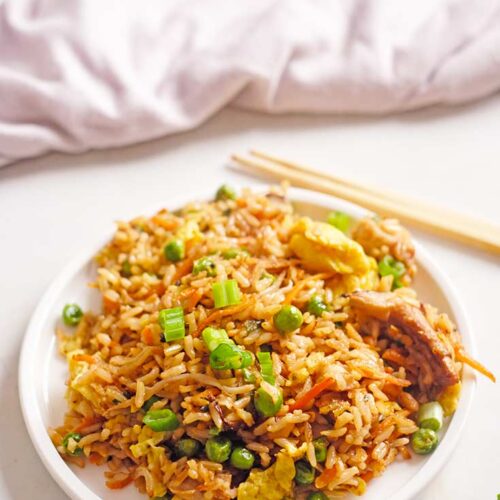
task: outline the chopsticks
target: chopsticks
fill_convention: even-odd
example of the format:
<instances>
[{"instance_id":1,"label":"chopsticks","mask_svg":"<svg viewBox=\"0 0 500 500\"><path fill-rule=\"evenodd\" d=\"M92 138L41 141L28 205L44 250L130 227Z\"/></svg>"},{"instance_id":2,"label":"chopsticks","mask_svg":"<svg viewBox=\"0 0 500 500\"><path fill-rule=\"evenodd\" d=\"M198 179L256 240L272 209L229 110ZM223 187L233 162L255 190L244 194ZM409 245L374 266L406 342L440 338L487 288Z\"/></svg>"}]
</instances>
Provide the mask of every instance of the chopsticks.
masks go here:
<instances>
[{"instance_id":1,"label":"chopsticks","mask_svg":"<svg viewBox=\"0 0 500 500\"><path fill-rule=\"evenodd\" d=\"M408 197L377 188L365 185L344 179L258 151L252 150L248 156L232 155L231 159L237 164L253 172L257 172L281 179L289 180L293 185L310 189L332 195L357 204L386 217L395 217L405 222L443 237L455 240L500 255L500 227L484 221L437 206L433 206Z\"/></svg>"}]
</instances>

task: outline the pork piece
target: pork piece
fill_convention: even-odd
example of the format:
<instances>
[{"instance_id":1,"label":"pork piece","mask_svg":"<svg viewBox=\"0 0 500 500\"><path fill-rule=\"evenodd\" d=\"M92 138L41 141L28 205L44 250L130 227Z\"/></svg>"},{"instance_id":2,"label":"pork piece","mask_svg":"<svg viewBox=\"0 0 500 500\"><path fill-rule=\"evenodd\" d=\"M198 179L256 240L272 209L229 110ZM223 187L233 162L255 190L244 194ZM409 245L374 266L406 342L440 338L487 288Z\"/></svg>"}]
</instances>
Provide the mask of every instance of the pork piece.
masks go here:
<instances>
[{"instance_id":1,"label":"pork piece","mask_svg":"<svg viewBox=\"0 0 500 500\"><path fill-rule=\"evenodd\" d=\"M388 254L398 261L403 262L406 268L406 273L403 279L403 284L408 287L416 272L415 249L409 232L401 226L398 220L394 219L379 219L374 217L360 219L352 231L352 238L360 244L368 255L375 258L378 261Z\"/></svg>"},{"instance_id":2,"label":"pork piece","mask_svg":"<svg viewBox=\"0 0 500 500\"><path fill-rule=\"evenodd\" d=\"M454 363L450 349L440 338L438 334L432 327L421 310L409 304L395 294L388 292L361 291L353 293L350 298L351 308L359 315L360 319L367 318L379 320L389 330L391 326L398 328L413 340L413 344L407 347L411 357L412 350L417 351L429 364L432 370L433 378L431 392L435 396L447 387L456 384L459 380L459 375Z\"/></svg>"}]
</instances>

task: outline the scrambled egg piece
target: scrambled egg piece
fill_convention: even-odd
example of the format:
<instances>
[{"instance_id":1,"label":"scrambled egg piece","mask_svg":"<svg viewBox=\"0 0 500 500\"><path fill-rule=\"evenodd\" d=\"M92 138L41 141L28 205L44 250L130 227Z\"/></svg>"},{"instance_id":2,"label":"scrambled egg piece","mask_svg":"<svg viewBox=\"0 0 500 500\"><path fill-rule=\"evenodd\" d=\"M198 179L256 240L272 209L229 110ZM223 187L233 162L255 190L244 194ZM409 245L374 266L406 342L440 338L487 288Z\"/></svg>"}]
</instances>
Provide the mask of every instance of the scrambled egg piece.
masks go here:
<instances>
[{"instance_id":1,"label":"scrambled egg piece","mask_svg":"<svg viewBox=\"0 0 500 500\"><path fill-rule=\"evenodd\" d=\"M155 452L156 445L160 443L165 437L165 432L156 432L146 426L143 426L139 434L137 444L130 446L130 450L132 454L136 459L147 454L151 451ZM158 448L161 450L164 452L164 448Z\"/></svg>"},{"instance_id":2,"label":"scrambled egg piece","mask_svg":"<svg viewBox=\"0 0 500 500\"><path fill-rule=\"evenodd\" d=\"M311 271L322 272L332 271L340 274L334 282L334 291L338 293L350 292L356 289L363 289L368 290L376 288L378 281L377 265L375 259L366 255L361 245L346 236L342 232L331 225L326 223L314 221L309 218L305 217L300 219L291 229L290 249L302 260L304 267Z\"/></svg>"},{"instance_id":3,"label":"scrambled egg piece","mask_svg":"<svg viewBox=\"0 0 500 500\"><path fill-rule=\"evenodd\" d=\"M459 382L451 386L447 387L439 397L438 400L443 408L444 414L446 416L450 416L456 411L460 397L461 387L461 383Z\"/></svg>"},{"instance_id":4,"label":"scrambled egg piece","mask_svg":"<svg viewBox=\"0 0 500 500\"><path fill-rule=\"evenodd\" d=\"M81 360L75 360L75 355L84 354L84 351L80 349L76 349L67 354L67 359L71 382L70 383L71 388L80 393L85 398L92 401L94 397L94 393L87 382L81 384L81 379L88 371L90 367L88 362Z\"/></svg>"},{"instance_id":5,"label":"scrambled egg piece","mask_svg":"<svg viewBox=\"0 0 500 500\"><path fill-rule=\"evenodd\" d=\"M177 231L176 236L180 239L186 241L191 241L198 242L202 240L203 236L196 221L192 219L187 219L183 224Z\"/></svg>"},{"instance_id":6,"label":"scrambled egg piece","mask_svg":"<svg viewBox=\"0 0 500 500\"><path fill-rule=\"evenodd\" d=\"M264 471L252 470L247 480L239 485L237 499L240 500L255 500L257 497L260 500L281 500L292 494L293 479L295 475L295 468L293 459L284 453L279 453L275 463L270 467Z\"/></svg>"}]
</instances>

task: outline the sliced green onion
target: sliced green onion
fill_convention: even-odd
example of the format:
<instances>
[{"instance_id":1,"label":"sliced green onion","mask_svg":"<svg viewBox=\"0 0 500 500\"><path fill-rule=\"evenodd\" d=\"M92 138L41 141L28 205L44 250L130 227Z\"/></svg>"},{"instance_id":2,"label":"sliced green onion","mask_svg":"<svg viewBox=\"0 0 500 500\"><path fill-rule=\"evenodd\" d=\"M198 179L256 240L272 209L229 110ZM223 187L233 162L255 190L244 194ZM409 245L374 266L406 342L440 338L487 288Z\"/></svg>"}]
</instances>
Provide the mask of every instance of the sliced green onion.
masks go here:
<instances>
[{"instance_id":1,"label":"sliced green onion","mask_svg":"<svg viewBox=\"0 0 500 500\"><path fill-rule=\"evenodd\" d=\"M180 306L168 309L164 309L159 312L159 323L163 330L165 342L169 342L184 338L185 334L185 326L183 310Z\"/></svg>"},{"instance_id":2,"label":"sliced green onion","mask_svg":"<svg viewBox=\"0 0 500 500\"><path fill-rule=\"evenodd\" d=\"M121 269L122 273L122 275L126 277L130 277L132 273L131 270L131 265L129 261L127 260L125 260L122 265Z\"/></svg>"},{"instance_id":3,"label":"sliced green onion","mask_svg":"<svg viewBox=\"0 0 500 500\"><path fill-rule=\"evenodd\" d=\"M275 383L275 379L271 354L268 352L261 352L263 351L257 353L257 357L259 361L261 369L262 378L268 383L272 385L276 384Z\"/></svg>"},{"instance_id":4,"label":"sliced green onion","mask_svg":"<svg viewBox=\"0 0 500 500\"><path fill-rule=\"evenodd\" d=\"M331 225L335 227L344 233L348 232L351 222L351 218L346 214L340 211L336 211L334 212L330 212L327 217L327 222Z\"/></svg>"},{"instance_id":5,"label":"sliced green onion","mask_svg":"<svg viewBox=\"0 0 500 500\"><path fill-rule=\"evenodd\" d=\"M434 431L438 431L442 427L443 423L443 409L439 402L435 401L421 405L418 412L417 420L417 424L422 428L430 429Z\"/></svg>"},{"instance_id":6,"label":"sliced green onion","mask_svg":"<svg viewBox=\"0 0 500 500\"><path fill-rule=\"evenodd\" d=\"M211 352L209 359L210 365L213 369L220 370L241 368L243 355L241 349L237 346L233 344L221 343L215 350Z\"/></svg>"},{"instance_id":7,"label":"sliced green onion","mask_svg":"<svg viewBox=\"0 0 500 500\"><path fill-rule=\"evenodd\" d=\"M151 410L147 412L143 419L143 423L156 432L168 431L172 431L178 428L180 424L179 419L173 411L169 409L161 409L159 410Z\"/></svg>"},{"instance_id":8,"label":"sliced green onion","mask_svg":"<svg viewBox=\"0 0 500 500\"><path fill-rule=\"evenodd\" d=\"M266 271L264 271L261 275L259 279L261 280L266 279L270 279L272 284L276 280L276 276Z\"/></svg>"},{"instance_id":9,"label":"sliced green onion","mask_svg":"<svg viewBox=\"0 0 500 500\"><path fill-rule=\"evenodd\" d=\"M67 453L73 456L77 456L81 455L83 451L81 447L75 447L72 452L68 448L69 441L70 439L77 443L81 440L82 436L79 433L71 432L64 437L62 444Z\"/></svg>"},{"instance_id":10,"label":"sliced green onion","mask_svg":"<svg viewBox=\"0 0 500 500\"><path fill-rule=\"evenodd\" d=\"M237 281L232 279L220 282L214 283L212 287L213 296L215 308L222 308L230 305L234 305L240 303L241 299L241 293L239 289Z\"/></svg>"},{"instance_id":11,"label":"sliced green onion","mask_svg":"<svg viewBox=\"0 0 500 500\"><path fill-rule=\"evenodd\" d=\"M411 440L411 444L413 449L415 453L424 455L433 452L439 443L439 439L437 433L431 429L420 428L412 435Z\"/></svg>"},{"instance_id":12,"label":"sliced green onion","mask_svg":"<svg viewBox=\"0 0 500 500\"><path fill-rule=\"evenodd\" d=\"M161 399L157 396L153 395L152 397L145 401L141 409L145 411L146 412L148 412L153 405L155 403Z\"/></svg>"},{"instance_id":13,"label":"sliced green onion","mask_svg":"<svg viewBox=\"0 0 500 500\"><path fill-rule=\"evenodd\" d=\"M386 255L379 261L378 266L379 273L382 277L390 275L394 276L393 277L393 288L400 288L402 285L400 279L406 272L406 268L403 262L398 261L389 255Z\"/></svg>"},{"instance_id":14,"label":"sliced green onion","mask_svg":"<svg viewBox=\"0 0 500 500\"><path fill-rule=\"evenodd\" d=\"M212 259L208 257L202 257L194 262L193 267L193 274L196 275L204 271L206 272L207 276L213 277L216 276L216 266Z\"/></svg>"},{"instance_id":15,"label":"sliced green onion","mask_svg":"<svg viewBox=\"0 0 500 500\"><path fill-rule=\"evenodd\" d=\"M276 415L283 405L283 396L281 390L269 384L265 385L267 382L263 382L261 387L255 391L254 398L254 404L255 408L260 415L267 418Z\"/></svg>"},{"instance_id":16,"label":"sliced green onion","mask_svg":"<svg viewBox=\"0 0 500 500\"><path fill-rule=\"evenodd\" d=\"M253 360L252 356L249 351L243 350L242 351L242 360L240 368L244 369L248 367L252 364Z\"/></svg>"},{"instance_id":17,"label":"sliced green onion","mask_svg":"<svg viewBox=\"0 0 500 500\"><path fill-rule=\"evenodd\" d=\"M245 382L250 383L255 383L256 379L255 375L247 368L243 368L242 371L243 378Z\"/></svg>"},{"instance_id":18,"label":"sliced green onion","mask_svg":"<svg viewBox=\"0 0 500 500\"><path fill-rule=\"evenodd\" d=\"M206 327L202 333L202 337L209 351L211 352L217 348L221 343L234 343L228 336L227 332L223 329L218 329L210 327Z\"/></svg>"}]
</instances>

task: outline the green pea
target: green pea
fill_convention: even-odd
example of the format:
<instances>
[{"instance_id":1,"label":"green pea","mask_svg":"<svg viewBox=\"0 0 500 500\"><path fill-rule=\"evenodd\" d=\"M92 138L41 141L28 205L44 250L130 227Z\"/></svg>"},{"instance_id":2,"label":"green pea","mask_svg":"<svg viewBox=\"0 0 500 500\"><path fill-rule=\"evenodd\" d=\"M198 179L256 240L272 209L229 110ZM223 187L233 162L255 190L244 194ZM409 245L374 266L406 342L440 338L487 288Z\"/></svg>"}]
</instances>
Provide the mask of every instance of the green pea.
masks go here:
<instances>
[{"instance_id":1,"label":"green pea","mask_svg":"<svg viewBox=\"0 0 500 500\"><path fill-rule=\"evenodd\" d=\"M240 256L249 255L249 253L247 250L239 248L231 248L223 251L221 254L224 259L229 260Z\"/></svg>"},{"instance_id":2,"label":"green pea","mask_svg":"<svg viewBox=\"0 0 500 500\"><path fill-rule=\"evenodd\" d=\"M181 260L185 257L185 246L183 241L179 239L173 239L166 244L164 248L164 254L167 259L172 262L177 262Z\"/></svg>"},{"instance_id":3,"label":"green pea","mask_svg":"<svg viewBox=\"0 0 500 500\"><path fill-rule=\"evenodd\" d=\"M207 276L213 277L217 274L216 270L216 266L212 259L206 257L202 257L194 262L193 269L193 274L196 275L204 271L206 272Z\"/></svg>"},{"instance_id":4,"label":"green pea","mask_svg":"<svg viewBox=\"0 0 500 500\"><path fill-rule=\"evenodd\" d=\"M238 469L243 470L247 470L251 469L254 463L255 459L254 454L249 450L243 447L238 447L233 450L230 457L230 461L231 465Z\"/></svg>"},{"instance_id":5,"label":"green pea","mask_svg":"<svg viewBox=\"0 0 500 500\"><path fill-rule=\"evenodd\" d=\"M180 424L179 419L173 411L169 409L161 409L159 410L151 410L147 412L143 419L143 423L156 432L168 431L172 431L178 428Z\"/></svg>"},{"instance_id":6,"label":"green pea","mask_svg":"<svg viewBox=\"0 0 500 500\"><path fill-rule=\"evenodd\" d=\"M160 400L160 398L159 397L154 395L152 397L145 401L141 409L147 412L149 411L153 404Z\"/></svg>"},{"instance_id":7,"label":"green pea","mask_svg":"<svg viewBox=\"0 0 500 500\"><path fill-rule=\"evenodd\" d=\"M313 483L315 476L315 471L309 463L304 460L300 460L295 463L295 482L300 485L308 485Z\"/></svg>"},{"instance_id":8,"label":"green pea","mask_svg":"<svg viewBox=\"0 0 500 500\"><path fill-rule=\"evenodd\" d=\"M327 453L328 444L329 444L327 439L323 436L318 438L313 441L313 445L316 459L318 463L322 463L325 462Z\"/></svg>"},{"instance_id":9,"label":"green pea","mask_svg":"<svg viewBox=\"0 0 500 500\"><path fill-rule=\"evenodd\" d=\"M351 219L348 215L344 213L339 211L335 211L328 214L327 221L329 224L335 227L344 233L347 233L349 229L351 223Z\"/></svg>"},{"instance_id":10,"label":"green pea","mask_svg":"<svg viewBox=\"0 0 500 500\"><path fill-rule=\"evenodd\" d=\"M63 322L68 326L74 326L78 325L83 316L82 309L76 304L68 304L63 307L62 316Z\"/></svg>"},{"instance_id":11,"label":"green pea","mask_svg":"<svg viewBox=\"0 0 500 500\"><path fill-rule=\"evenodd\" d=\"M327 305L326 305L321 296L317 295L314 295L308 302L307 307L307 311L312 314L318 317L321 317L323 312L327 311L328 309Z\"/></svg>"},{"instance_id":12,"label":"green pea","mask_svg":"<svg viewBox=\"0 0 500 500\"><path fill-rule=\"evenodd\" d=\"M189 438L185 438L178 441L174 446L175 452L178 457L186 457L191 458L199 454L201 450L202 446L200 442L194 439Z\"/></svg>"},{"instance_id":13,"label":"green pea","mask_svg":"<svg viewBox=\"0 0 500 500\"><path fill-rule=\"evenodd\" d=\"M283 397L281 391L279 391L277 397L274 397L270 394L261 386L255 393L254 398L254 406L258 413L264 417L270 417L276 415L281 408L283 404Z\"/></svg>"},{"instance_id":14,"label":"green pea","mask_svg":"<svg viewBox=\"0 0 500 500\"><path fill-rule=\"evenodd\" d=\"M307 496L306 500L328 500L328 497L322 492L312 492Z\"/></svg>"},{"instance_id":15,"label":"green pea","mask_svg":"<svg viewBox=\"0 0 500 500\"><path fill-rule=\"evenodd\" d=\"M76 442L80 441L82 437L79 433L72 432L67 434L66 435L63 439L63 440L62 444L68 454L74 456L78 456L82 454L83 450L79 447L75 447L73 451L69 451L68 448L69 441L70 439Z\"/></svg>"},{"instance_id":16,"label":"green pea","mask_svg":"<svg viewBox=\"0 0 500 500\"><path fill-rule=\"evenodd\" d=\"M413 450L418 454L428 454L434 451L437 446L439 441L437 433L431 429L421 428L414 433L411 438L411 442Z\"/></svg>"},{"instance_id":17,"label":"green pea","mask_svg":"<svg viewBox=\"0 0 500 500\"><path fill-rule=\"evenodd\" d=\"M216 195L216 199L217 201L224 200L235 200L237 196L235 190L231 187L227 185L223 185L217 190Z\"/></svg>"},{"instance_id":18,"label":"green pea","mask_svg":"<svg viewBox=\"0 0 500 500\"><path fill-rule=\"evenodd\" d=\"M283 306L274 316L273 320L275 328L281 333L288 333L293 331L297 329L301 326L303 321L303 317L301 311L296 307L288 304Z\"/></svg>"},{"instance_id":19,"label":"green pea","mask_svg":"<svg viewBox=\"0 0 500 500\"><path fill-rule=\"evenodd\" d=\"M230 439L224 436L217 436L208 439L205 445L205 452L209 460L218 463L222 463L228 460L230 456L232 447Z\"/></svg>"}]
</instances>

